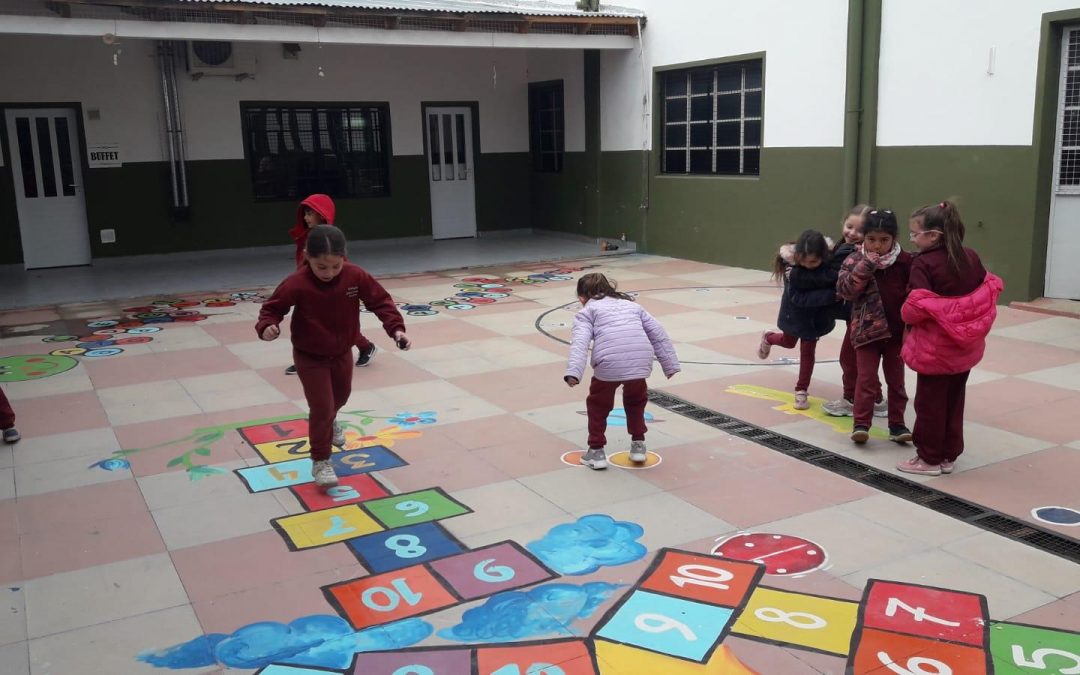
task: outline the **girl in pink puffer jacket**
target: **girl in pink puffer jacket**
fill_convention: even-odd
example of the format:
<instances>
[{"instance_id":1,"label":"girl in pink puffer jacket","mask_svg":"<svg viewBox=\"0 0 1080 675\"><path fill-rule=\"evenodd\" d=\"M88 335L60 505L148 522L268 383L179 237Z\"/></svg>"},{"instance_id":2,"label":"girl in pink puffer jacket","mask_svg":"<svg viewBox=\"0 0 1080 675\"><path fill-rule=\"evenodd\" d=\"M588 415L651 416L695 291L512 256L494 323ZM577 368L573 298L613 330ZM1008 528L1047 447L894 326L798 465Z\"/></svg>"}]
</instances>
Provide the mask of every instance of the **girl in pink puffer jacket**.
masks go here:
<instances>
[{"instance_id":1,"label":"girl in pink puffer jacket","mask_svg":"<svg viewBox=\"0 0 1080 675\"><path fill-rule=\"evenodd\" d=\"M605 451L607 418L613 407L616 388L623 385L623 403L631 439L630 460L636 463L644 463L647 458L644 436L647 430L644 414L647 398L646 378L650 375L654 358L659 360L665 376L670 378L681 369L676 353L664 328L643 308L628 295L617 291L614 285L603 274L591 273L581 277L577 284L577 295L584 308L576 314L572 329L571 350L564 380L571 388L581 382L591 342L593 375L586 403L588 422L588 449L580 463L593 469L604 469L608 465Z\"/></svg>"}]
</instances>

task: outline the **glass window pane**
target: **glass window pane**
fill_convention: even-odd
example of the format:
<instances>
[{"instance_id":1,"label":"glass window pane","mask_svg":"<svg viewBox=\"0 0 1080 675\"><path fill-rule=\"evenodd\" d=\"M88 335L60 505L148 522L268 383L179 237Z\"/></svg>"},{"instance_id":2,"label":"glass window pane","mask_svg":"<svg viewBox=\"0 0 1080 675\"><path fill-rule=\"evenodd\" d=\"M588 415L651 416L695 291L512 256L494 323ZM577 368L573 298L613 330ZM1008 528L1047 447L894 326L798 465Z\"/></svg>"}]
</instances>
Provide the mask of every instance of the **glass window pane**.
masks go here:
<instances>
[{"instance_id":1,"label":"glass window pane","mask_svg":"<svg viewBox=\"0 0 1080 675\"><path fill-rule=\"evenodd\" d=\"M686 151L679 151L669 151L665 152L665 162L664 171L670 173L686 173Z\"/></svg>"},{"instance_id":2,"label":"glass window pane","mask_svg":"<svg viewBox=\"0 0 1080 675\"><path fill-rule=\"evenodd\" d=\"M739 91L742 87L742 78L741 67L723 67L717 70L717 92L724 92Z\"/></svg>"},{"instance_id":3,"label":"glass window pane","mask_svg":"<svg viewBox=\"0 0 1080 675\"><path fill-rule=\"evenodd\" d=\"M745 96L745 117L760 117L762 113L762 92L748 92Z\"/></svg>"},{"instance_id":4,"label":"glass window pane","mask_svg":"<svg viewBox=\"0 0 1080 675\"><path fill-rule=\"evenodd\" d=\"M1063 114L1063 123L1061 145L1071 147L1080 146L1080 110L1066 110Z\"/></svg>"},{"instance_id":5,"label":"glass window pane","mask_svg":"<svg viewBox=\"0 0 1080 675\"><path fill-rule=\"evenodd\" d=\"M57 197L57 191L54 160L52 150L52 142L50 128L50 119L46 117L37 117L35 122L38 144L38 153L42 175L43 197Z\"/></svg>"},{"instance_id":6,"label":"glass window pane","mask_svg":"<svg viewBox=\"0 0 1080 675\"><path fill-rule=\"evenodd\" d=\"M722 174L738 174L740 166L739 157L741 151L737 150L720 150L716 151L716 172Z\"/></svg>"},{"instance_id":7,"label":"glass window pane","mask_svg":"<svg viewBox=\"0 0 1080 675\"><path fill-rule=\"evenodd\" d=\"M727 95L719 95L716 97L717 105L717 120L730 119L738 119L741 115L741 94L729 94Z\"/></svg>"},{"instance_id":8,"label":"glass window pane","mask_svg":"<svg viewBox=\"0 0 1080 675\"><path fill-rule=\"evenodd\" d=\"M709 121L713 119L713 102L711 96L702 96L691 99L691 121Z\"/></svg>"},{"instance_id":9,"label":"glass window pane","mask_svg":"<svg viewBox=\"0 0 1080 675\"><path fill-rule=\"evenodd\" d=\"M712 92L713 74L711 70L701 70L697 71L691 71L690 75L691 85L691 94L704 94Z\"/></svg>"},{"instance_id":10,"label":"glass window pane","mask_svg":"<svg viewBox=\"0 0 1080 675\"><path fill-rule=\"evenodd\" d=\"M439 159L441 155L438 116L433 114L428 114L429 128L429 155L433 181L441 181L442 177L441 166Z\"/></svg>"},{"instance_id":11,"label":"glass window pane","mask_svg":"<svg viewBox=\"0 0 1080 675\"><path fill-rule=\"evenodd\" d=\"M57 139L57 148L59 160L63 192L64 196L72 196L76 194L73 161L70 141L68 121L66 117L55 117L54 121Z\"/></svg>"},{"instance_id":12,"label":"glass window pane","mask_svg":"<svg viewBox=\"0 0 1080 675\"><path fill-rule=\"evenodd\" d=\"M453 155L454 149L452 143L452 116L448 114L442 115L443 127L442 145L443 149L443 163L446 167L445 176L446 181L451 181L455 180L455 175L453 169L454 160Z\"/></svg>"},{"instance_id":13,"label":"glass window pane","mask_svg":"<svg viewBox=\"0 0 1080 675\"><path fill-rule=\"evenodd\" d=\"M665 103L665 122L679 122L686 121L687 112L686 107L687 101L685 98L669 99Z\"/></svg>"},{"instance_id":14,"label":"glass window pane","mask_svg":"<svg viewBox=\"0 0 1080 675\"><path fill-rule=\"evenodd\" d=\"M1080 69L1067 72L1066 79L1064 101L1064 106L1075 106L1080 105Z\"/></svg>"},{"instance_id":15,"label":"glass window pane","mask_svg":"<svg viewBox=\"0 0 1080 675\"><path fill-rule=\"evenodd\" d=\"M687 125L683 124L678 124L674 125L670 125L666 128L665 137L665 148L671 148L686 147L687 141Z\"/></svg>"},{"instance_id":16,"label":"glass window pane","mask_svg":"<svg viewBox=\"0 0 1080 675\"><path fill-rule=\"evenodd\" d=\"M740 144L740 122L716 123L716 147L737 146Z\"/></svg>"},{"instance_id":17,"label":"glass window pane","mask_svg":"<svg viewBox=\"0 0 1080 675\"><path fill-rule=\"evenodd\" d=\"M758 175L760 172L760 150L756 149L748 149L744 151L744 163L743 174Z\"/></svg>"},{"instance_id":18,"label":"glass window pane","mask_svg":"<svg viewBox=\"0 0 1080 675\"><path fill-rule=\"evenodd\" d=\"M698 123L690 125L690 146L699 147L704 146L709 148L712 144L712 133L711 124L707 123Z\"/></svg>"},{"instance_id":19,"label":"glass window pane","mask_svg":"<svg viewBox=\"0 0 1080 675\"><path fill-rule=\"evenodd\" d=\"M712 150L692 150L690 153L690 160L691 164L690 169L691 173L712 173L711 159Z\"/></svg>"},{"instance_id":20,"label":"glass window pane","mask_svg":"<svg viewBox=\"0 0 1080 675\"><path fill-rule=\"evenodd\" d=\"M744 134L743 145L750 146L757 146L761 145L761 135L762 121L746 121L744 124Z\"/></svg>"},{"instance_id":21,"label":"glass window pane","mask_svg":"<svg viewBox=\"0 0 1080 675\"><path fill-rule=\"evenodd\" d=\"M745 67L746 75L746 88L760 88L762 85L762 68L760 60L748 63Z\"/></svg>"},{"instance_id":22,"label":"glass window pane","mask_svg":"<svg viewBox=\"0 0 1080 675\"><path fill-rule=\"evenodd\" d=\"M687 92L687 83L688 75L684 72L666 74L664 77L665 85L665 96L685 96Z\"/></svg>"},{"instance_id":23,"label":"glass window pane","mask_svg":"<svg viewBox=\"0 0 1080 675\"><path fill-rule=\"evenodd\" d=\"M465 116L459 113L455 115L455 128L457 148L456 150L457 158L457 178L463 180L467 178L467 173L465 137Z\"/></svg>"},{"instance_id":24,"label":"glass window pane","mask_svg":"<svg viewBox=\"0 0 1080 675\"><path fill-rule=\"evenodd\" d=\"M1060 158L1060 165L1058 183L1061 186L1080 186L1080 150L1062 150Z\"/></svg>"},{"instance_id":25,"label":"glass window pane","mask_svg":"<svg viewBox=\"0 0 1080 675\"><path fill-rule=\"evenodd\" d=\"M28 198L38 198L38 192L36 172L36 165L34 161L32 141L29 122L29 118L20 117L16 119L16 127L20 156L20 163L23 180L24 196Z\"/></svg>"}]
</instances>

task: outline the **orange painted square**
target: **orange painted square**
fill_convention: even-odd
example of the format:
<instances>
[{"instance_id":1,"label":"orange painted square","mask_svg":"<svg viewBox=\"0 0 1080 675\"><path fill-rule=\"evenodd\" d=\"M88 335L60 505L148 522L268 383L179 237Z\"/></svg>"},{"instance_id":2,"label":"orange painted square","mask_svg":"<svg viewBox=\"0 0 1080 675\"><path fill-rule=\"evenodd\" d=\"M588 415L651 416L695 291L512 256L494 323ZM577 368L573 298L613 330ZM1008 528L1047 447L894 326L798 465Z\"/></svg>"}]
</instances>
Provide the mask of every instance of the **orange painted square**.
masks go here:
<instances>
[{"instance_id":1,"label":"orange painted square","mask_svg":"<svg viewBox=\"0 0 1080 675\"><path fill-rule=\"evenodd\" d=\"M760 564L731 560L719 557L667 550L661 561L641 584L641 588L716 606L735 608L741 606L749 596L765 568ZM672 579L681 579L681 585ZM729 580L724 572L732 575Z\"/></svg>"},{"instance_id":2,"label":"orange painted square","mask_svg":"<svg viewBox=\"0 0 1080 675\"><path fill-rule=\"evenodd\" d=\"M558 666L565 675L597 675L593 660L583 641L577 640L517 647L481 648L477 653L478 675L491 675L508 666L517 666L517 670L509 669L505 672L525 673L542 672L541 668L545 666Z\"/></svg>"},{"instance_id":3,"label":"orange painted square","mask_svg":"<svg viewBox=\"0 0 1080 675\"><path fill-rule=\"evenodd\" d=\"M987 653L982 649L871 629L863 629L848 672L854 675L876 675L895 672L886 665L890 662L901 668L911 672L938 673L951 672L958 675L987 675ZM884 661L879 654L887 655Z\"/></svg>"},{"instance_id":4,"label":"orange painted square","mask_svg":"<svg viewBox=\"0 0 1080 675\"><path fill-rule=\"evenodd\" d=\"M445 608L458 602L423 565L416 565L391 572L359 579L325 588L333 604L337 605L357 630L383 624Z\"/></svg>"}]
</instances>

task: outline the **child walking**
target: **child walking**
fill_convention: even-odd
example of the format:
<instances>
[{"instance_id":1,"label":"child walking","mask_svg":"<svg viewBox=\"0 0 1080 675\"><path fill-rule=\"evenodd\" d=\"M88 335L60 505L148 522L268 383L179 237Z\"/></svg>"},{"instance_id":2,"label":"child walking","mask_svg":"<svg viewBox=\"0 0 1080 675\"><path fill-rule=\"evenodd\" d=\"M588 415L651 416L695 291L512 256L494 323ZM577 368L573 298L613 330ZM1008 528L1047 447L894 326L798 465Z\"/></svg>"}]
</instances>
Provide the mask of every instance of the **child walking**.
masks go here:
<instances>
[{"instance_id":1,"label":"child walking","mask_svg":"<svg viewBox=\"0 0 1080 675\"><path fill-rule=\"evenodd\" d=\"M800 348L799 374L795 386L794 409L809 410L808 391L815 364L816 347L819 339L835 328L837 272L830 264L832 241L816 230L805 230L796 242L782 245L774 262L774 280L783 280L784 288L777 324L782 332L766 331L762 334L757 354L761 360L768 358L773 346L791 349L798 343Z\"/></svg>"},{"instance_id":2,"label":"child walking","mask_svg":"<svg viewBox=\"0 0 1080 675\"><path fill-rule=\"evenodd\" d=\"M896 239L898 227L895 215L890 210L873 210L866 215L862 243L846 259L840 271L837 287L839 296L851 302L851 340L856 353L857 371L851 440L859 444L867 442L872 424L875 399L880 387L877 380L879 365L883 371L888 391L888 419L890 440L899 443L911 442L912 434L903 422L908 398L905 390L904 365L900 355L904 329L900 314L906 295L912 259L911 253L903 251Z\"/></svg>"},{"instance_id":3,"label":"child walking","mask_svg":"<svg viewBox=\"0 0 1080 675\"><path fill-rule=\"evenodd\" d=\"M296 220L294 226L289 232L296 244L296 250L295 254L297 269L305 268L306 262L304 253L306 241L311 227L324 224L333 225L336 213L335 204L329 196L324 194L313 194L302 201L297 210ZM358 351L356 366L361 367L369 365L378 348L359 331L356 344ZM296 365L291 365L286 369L285 374L296 374Z\"/></svg>"},{"instance_id":4,"label":"child walking","mask_svg":"<svg viewBox=\"0 0 1080 675\"><path fill-rule=\"evenodd\" d=\"M21 435L15 427L15 414L4 392L0 388L0 431L2 431L2 437L4 442L10 444L16 443L21 439Z\"/></svg>"},{"instance_id":5,"label":"child walking","mask_svg":"<svg viewBox=\"0 0 1080 675\"><path fill-rule=\"evenodd\" d=\"M576 291L583 308L576 314L572 330L571 350L564 381L572 388L581 382L591 342L593 375L586 403L588 422L588 450L580 461L583 465L598 470L607 468L607 459L605 451L607 418L613 407L615 391L621 385L623 389L623 405L631 438L630 460L641 464L648 458L644 441L647 430L644 414L647 401L646 378L651 374L654 357L659 360L664 374L669 379L682 369L669 337L661 324L628 295L617 291L615 285L602 274L590 273L579 278Z\"/></svg>"},{"instance_id":6,"label":"child walking","mask_svg":"<svg viewBox=\"0 0 1080 675\"><path fill-rule=\"evenodd\" d=\"M985 270L977 253L963 245L964 227L956 206L947 201L915 210L909 221L910 238L919 250L911 267L909 296L902 308L902 318L910 328L901 354L907 365L918 374L914 406L916 414L913 437L917 456L896 466L901 472L935 475L952 473L955 462L964 449L963 424L966 385L970 371L981 359L985 350L985 340L997 315L996 302L1005 285L1001 279Z\"/></svg>"},{"instance_id":7,"label":"child walking","mask_svg":"<svg viewBox=\"0 0 1080 675\"><path fill-rule=\"evenodd\" d=\"M347 401L351 392L352 368L351 349L357 339L361 302L379 318L387 334L404 350L410 346L403 319L390 295L367 271L346 261L346 241L343 233L334 226L316 225L310 229L305 246L305 265L284 280L262 306L256 326L258 337L269 342L280 335L279 324L292 307L291 334L294 360L309 408L309 432L313 477L318 486L326 488L337 485L337 477L330 462L331 444L340 447L345 443L344 430L335 420L336 414Z\"/></svg>"},{"instance_id":8,"label":"child walking","mask_svg":"<svg viewBox=\"0 0 1080 675\"><path fill-rule=\"evenodd\" d=\"M842 302L837 305L837 318L845 322L845 334L842 342L839 358L842 374L842 398L822 404L823 411L830 416L841 417L849 417L853 415L857 368L855 349L851 341L851 305L847 302ZM865 204L858 204L849 211L842 224L842 239L833 247L831 264L838 274L840 269L847 258L863 240L863 229L866 215L874 208ZM880 380L878 380L878 390L874 411L874 417L888 417L887 404L880 394Z\"/></svg>"}]
</instances>

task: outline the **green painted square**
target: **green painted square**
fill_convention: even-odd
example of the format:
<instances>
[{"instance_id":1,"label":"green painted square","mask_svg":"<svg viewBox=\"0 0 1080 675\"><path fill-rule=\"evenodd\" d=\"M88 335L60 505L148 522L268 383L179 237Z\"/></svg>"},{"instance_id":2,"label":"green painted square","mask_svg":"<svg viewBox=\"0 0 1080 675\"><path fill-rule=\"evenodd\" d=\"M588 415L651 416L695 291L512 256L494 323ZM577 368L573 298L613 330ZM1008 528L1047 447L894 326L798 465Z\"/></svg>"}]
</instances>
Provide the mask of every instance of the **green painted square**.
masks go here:
<instances>
[{"instance_id":1,"label":"green painted square","mask_svg":"<svg viewBox=\"0 0 1080 675\"><path fill-rule=\"evenodd\" d=\"M994 622L990 629L990 649L996 675L1017 675L1031 673L1080 673L1080 633L1023 625Z\"/></svg>"},{"instance_id":2,"label":"green painted square","mask_svg":"<svg viewBox=\"0 0 1080 675\"><path fill-rule=\"evenodd\" d=\"M456 501L439 489L432 488L385 498L372 500L363 503L363 507L380 522L388 528L393 528L439 520L471 512L471 509Z\"/></svg>"}]
</instances>

